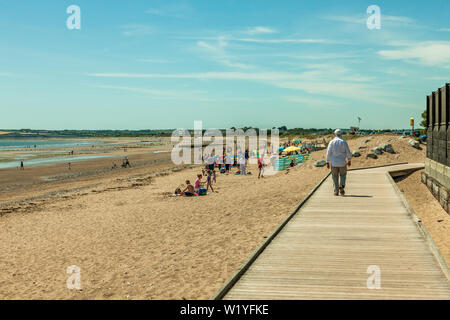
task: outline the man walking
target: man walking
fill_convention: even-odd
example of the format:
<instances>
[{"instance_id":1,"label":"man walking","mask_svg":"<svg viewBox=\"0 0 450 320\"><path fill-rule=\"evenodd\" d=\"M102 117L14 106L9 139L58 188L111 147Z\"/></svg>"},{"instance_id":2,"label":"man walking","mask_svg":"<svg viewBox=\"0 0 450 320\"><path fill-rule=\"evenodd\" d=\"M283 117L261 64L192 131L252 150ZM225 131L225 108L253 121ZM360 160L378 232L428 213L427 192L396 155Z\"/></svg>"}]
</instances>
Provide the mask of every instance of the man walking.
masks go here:
<instances>
[{"instance_id":1,"label":"man walking","mask_svg":"<svg viewBox=\"0 0 450 320\"><path fill-rule=\"evenodd\" d=\"M339 128L335 132L335 138L330 142L328 146L326 160L327 164L327 168L330 169L331 164L331 170L334 187L334 195L336 196L340 194L343 195L345 194L345 187L347 171L347 165L351 167L351 153L349 147L347 143L342 137L342 132Z\"/></svg>"}]
</instances>

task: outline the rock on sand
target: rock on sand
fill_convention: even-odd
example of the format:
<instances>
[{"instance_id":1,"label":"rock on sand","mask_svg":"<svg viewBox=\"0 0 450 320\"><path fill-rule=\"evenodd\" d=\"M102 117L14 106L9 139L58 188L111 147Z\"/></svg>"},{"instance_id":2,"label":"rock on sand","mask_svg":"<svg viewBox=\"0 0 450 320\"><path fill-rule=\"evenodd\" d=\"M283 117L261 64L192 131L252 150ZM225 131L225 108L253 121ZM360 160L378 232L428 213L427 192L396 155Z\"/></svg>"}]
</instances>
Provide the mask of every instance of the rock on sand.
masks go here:
<instances>
[{"instance_id":1,"label":"rock on sand","mask_svg":"<svg viewBox=\"0 0 450 320\"><path fill-rule=\"evenodd\" d=\"M417 149L420 149L420 143L418 141L411 139L409 140L409 144L413 147Z\"/></svg>"},{"instance_id":2,"label":"rock on sand","mask_svg":"<svg viewBox=\"0 0 450 320\"><path fill-rule=\"evenodd\" d=\"M314 165L316 167L324 167L326 165L326 161L325 160L322 160L318 161L314 162L313 166Z\"/></svg>"},{"instance_id":3,"label":"rock on sand","mask_svg":"<svg viewBox=\"0 0 450 320\"><path fill-rule=\"evenodd\" d=\"M372 150L375 154L380 155L383 153L383 149L379 146L377 147L372 149Z\"/></svg>"}]
</instances>

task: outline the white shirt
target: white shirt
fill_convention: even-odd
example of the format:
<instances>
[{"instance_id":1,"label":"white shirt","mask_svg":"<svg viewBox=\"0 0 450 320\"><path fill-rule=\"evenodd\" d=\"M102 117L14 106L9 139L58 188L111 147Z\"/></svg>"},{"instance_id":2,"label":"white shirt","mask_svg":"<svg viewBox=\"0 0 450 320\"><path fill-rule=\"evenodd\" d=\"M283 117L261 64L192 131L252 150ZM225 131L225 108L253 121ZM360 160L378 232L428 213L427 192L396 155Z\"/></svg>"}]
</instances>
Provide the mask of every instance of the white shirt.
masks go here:
<instances>
[{"instance_id":1,"label":"white shirt","mask_svg":"<svg viewBox=\"0 0 450 320\"><path fill-rule=\"evenodd\" d=\"M206 163L210 165L214 164L215 162L215 161L214 157L210 156L208 156L206 160Z\"/></svg>"},{"instance_id":2,"label":"white shirt","mask_svg":"<svg viewBox=\"0 0 450 320\"><path fill-rule=\"evenodd\" d=\"M272 164L274 164L277 158L277 155L273 154L272 154L270 158L271 165Z\"/></svg>"},{"instance_id":3,"label":"white shirt","mask_svg":"<svg viewBox=\"0 0 450 320\"><path fill-rule=\"evenodd\" d=\"M348 145L346 141L340 137L335 137L329 144L328 146L326 159L327 163L331 163L331 167L345 167L347 164L346 157L350 162L351 158L351 153Z\"/></svg>"}]
</instances>

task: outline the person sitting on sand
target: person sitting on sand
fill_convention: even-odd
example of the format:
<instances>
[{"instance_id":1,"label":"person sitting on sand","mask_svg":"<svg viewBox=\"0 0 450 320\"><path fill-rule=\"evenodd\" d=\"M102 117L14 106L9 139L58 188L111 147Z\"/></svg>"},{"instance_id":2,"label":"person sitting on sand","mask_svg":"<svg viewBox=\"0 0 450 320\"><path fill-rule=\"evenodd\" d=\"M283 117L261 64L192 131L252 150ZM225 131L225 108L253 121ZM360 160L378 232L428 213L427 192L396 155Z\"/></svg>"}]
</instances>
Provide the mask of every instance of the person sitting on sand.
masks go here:
<instances>
[{"instance_id":1,"label":"person sitting on sand","mask_svg":"<svg viewBox=\"0 0 450 320\"><path fill-rule=\"evenodd\" d=\"M196 192L195 193L194 186L192 186L189 180L186 180L186 185L187 185L185 189L182 191L182 195L189 196L187 197L194 196Z\"/></svg>"},{"instance_id":2,"label":"person sitting on sand","mask_svg":"<svg viewBox=\"0 0 450 320\"><path fill-rule=\"evenodd\" d=\"M194 185L195 192L198 192L202 185L202 180L201 182L202 176L202 174L198 174L196 179Z\"/></svg>"}]
</instances>

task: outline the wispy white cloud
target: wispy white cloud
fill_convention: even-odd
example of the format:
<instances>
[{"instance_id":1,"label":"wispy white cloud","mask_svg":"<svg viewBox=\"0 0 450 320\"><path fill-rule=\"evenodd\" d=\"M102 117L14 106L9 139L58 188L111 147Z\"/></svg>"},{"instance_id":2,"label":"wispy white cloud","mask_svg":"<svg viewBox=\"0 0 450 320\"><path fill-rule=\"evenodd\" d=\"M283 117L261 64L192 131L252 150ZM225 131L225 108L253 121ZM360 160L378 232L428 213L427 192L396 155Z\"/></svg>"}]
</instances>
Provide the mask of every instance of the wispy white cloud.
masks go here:
<instances>
[{"instance_id":1,"label":"wispy white cloud","mask_svg":"<svg viewBox=\"0 0 450 320\"><path fill-rule=\"evenodd\" d=\"M297 79L301 76L295 74L280 72L200 72L198 73L191 73L159 74L147 74L125 73L93 73L88 75L92 77L109 78L133 78L150 79L157 78L188 79L209 80L207 79L230 80L259 80L263 81L270 80Z\"/></svg>"},{"instance_id":2,"label":"wispy white cloud","mask_svg":"<svg viewBox=\"0 0 450 320\"><path fill-rule=\"evenodd\" d=\"M157 78L180 79L188 79L207 80L211 79L222 80L234 80L261 81L273 83L280 81L290 82L301 81L314 81L320 83L326 80L336 79L338 83L363 82L372 82L374 78L360 75L352 71L341 65L325 64L311 64L304 67L305 71L300 73L286 72L270 72L266 71L244 72L237 71L225 72L210 72L163 74L119 73L97 73L87 74L91 77L108 78L130 78L153 79Z\"/></svg>"},{"instance_id":3,"label":"wispy white cloud","mask_svg":"<svg viewBox=\"0 0 450 320\"><path fill-rule=\"evenodd\" d=\"M324 44L337 43L335 40L319 39L292 38L270 39L247 38L231 38L228 40L233 41L247 42L258 43L279 44L288 43L307 44L318 43Z\"/></svg>"},{"instance_id":4,"label":"wispy white cloud","mask_svg":"<svg viewBox=\"0 0 450 320\"><path fill-rule=\"evenodd\" d=\"M124 78L139 78L143 79L160 78L183 79L212 80L253 81L280 88L305 92L312 95L317 95L376 103L386 106L399 107L407 107L403 104L394 102L382 88L375 88L373 79L359 75L339 65L311 65L309 69L301 73L277 72L215 72L172 74L139 74L117 73L100 73L90 74L91 77Z\"/></svg>"},{"instance_id":5,"label":"wispy white cloud","mask_svg":"<svg viewBox=\"0 0 450 320\"><path fill-rule=\"evenodd\" d=\"M161 15L164 13L159 9L155 8L151 8L145 11L145 12L149 14L156 15Z\"/></svg>"},{"instance_id":6,"label":"wispy white cloud","mask_svg":"<svg viewBox=\"0 0 450 320\"><path fill-rule=\"evenodd\" d=\"M219 37L216 42L212 43L211 42L199 41L197 42L197 46L202 52L207 54L207 58L215 61L226 66L234 68L239 68L246 69L250 66L235 61L231 55L227 53L226 48L228 46L228 42L223 38Z\"/></svg>"},{"instance_id":7,"label":"wispy white cloud","mask_svg":"<svg viewBox=\"0 0 450 320\"><path fill-rule=\"evenodd\" d=\"M384 19L384 21L397 23L406 24L412 24L416 23L416 20L412 18L408 17L400 16L394 16L386 15L382 14L381 16L382 22Z\"/></svg>"},{"instance_id":8,"label":"wispy white cloud","mask_svg":"<svg viewBox=\"0 0 450 320\"><path fill-rule=\"evenodd\" d=\"M288 101L296 103L301 104L302 107L317 109L329 108L330 107L334 108L343 106L343 103L341 102L336 101L336 99L329 99L325 98L322 96L308 97L298 96L285 96L284 99Z\"/></svg>"},{"instance_id":9,"label":"wispy white cloud","mask_svg":"<svg viewBox=\"0 0 450 320\"><path fill-rule=\"evenodd\" d=\"M330 15L326 16L322 16L321 18L327 20L332 21L349 23L356 24L366 24L369 15L350 15L346 16L338 15ZM409 25L417 22L413 19L408 17L400 16L396 16L381 14L381 19L382 23L395 24L404 24Z\"/></svg>"},{"instance_id":10,"label":"wispy white cloud","mask_svg":"<svg viewBox=\"0 0 450 320\"><path fill-rule=\"evenodd\" d=\"M400 48L389 50L381 50L377 53L384 58L394 60L402 60L406 62L410 62L417 63L429 66L433 66L446 68L450 68L450 41L428 41L426 42L411 43L404 46L400 45Z\"/></svg>"},{"instance_id":11,"label":"wispy white cloud","mask_svg":"<svg viewBox=\"0 0 450 320\"><path fill-rule=\"evenodd\" d=\"M123 31L122 32L123 35L128 36L141 36L146 35L153 34L156 32L156 28L153 26L145 24L127 24L129 25L124 25L120 27Z\"/></svg>"},{"instance_id":12,"label":"wispy white cloud","mask_svg":"<svg viewBox=\"0 0 450 320\"><path fill-rule=\"evenodd\" d=\"M257 27L252 27L247 29L245 32L246 33L250 35L269 34L277 33L278 31L272 28L263 26L255 26Z\"/></svg>"},{"instance_id":13,"label":"wispy white cloud","mask_svg":"<svg viewBox=\"0 0 450 320\"><path fill-rule=\"evenodd\" d=\"M164 59L156 59L150 58L148 59L140 59L137 61L144 62L158 64L163 64L171 63L175 62L170 60Z\"/></svg>"},{"instance_id":14,"label":"wispy white cloud","mask_svg":"<svg viewBox=\"0 0 450 320\"><path fill-rule=\"evenodd\" d=\"M439 76L427 77L424 79L435 81L444 81L448 83L450 82L450 75L448 76Z\"/></svg>"},{"instance_id":15,"label":"wispy white cloud","mask_svg":"<svg viewBox=\"0 0 450 320\"><path fill-rule=\"evenodd\" d=\"M445 32L450 32L450 28L441 28L436 31Z\"/></svg>"},{"instance_id":16,"label":"wispy white cloud","mask_svg":"<svg viewBox=\"0 0 450 320\"><path fill-rule=\"evenodd\" d=\"M299 44L315 44L313 43L322 44L345 44L345 42L335 40L325 39L303 38L283 38L269 39L244 37L224 36L218 37L177 37L178 39L195 40L205 41L208 40L216 40L220 38L229 42L241 42L254 43L277 44L290 43L294 44L296 43Z\"/></svg>"},{"instance_id":17,"label":"wispy white cloud","mask_svg":"<svg viewBox=\"0 0 450 320\"><path fill-rule=\"evenodd\" d=\"M327 53L319 52L315 52L317 53L309 54L268 54L264 56L281 57L283 57L298 60L327 60L360 58L362 54L352 53L341 53L325 52Z\"/></svg>"},{"instance_id":18,"label":"wispy white cloud","mask_svg":"<svg viewBox=\"0 0 450 320\"><path fill-rule=\"evenodd\" d=\"M193 8L187 4L185 3L181 3L175 4L176 3L172 4L165 5L159 8L150 8L144 12L148 14L161 16L173 18L186 18L192 15L193 13Z\"/></svg>"},{"instance_id":19,"label":"wispy white cloud","mask_svg":"<svg viewBox=\"0 0 450 320\"><path fill-rule=\"evenodd\" d=\"M408 72L405 72L407 71L396 68L389 68L380 70L382 72L386 74L402 77L406 77L408 76Z\"/></svg>"},{"instance_id":20,"label":"wispy white cloud","mask_svg":"<svg viewBox=\"0 0 450 320\"><path fill-rule=\"evenodd\" d=\"M211 101L211 99L208 99L203 96L194 96L200 94L204 94L205 92L197 90L190 90L189 92L185 92L177 90L159 90L144 88L129 87L125 86L101 85L89 85L96 88L117 90L133 92L143 94L150 95L156 98L175 99L183 99L201 101Z\"/></svg>"}]
</instances>

